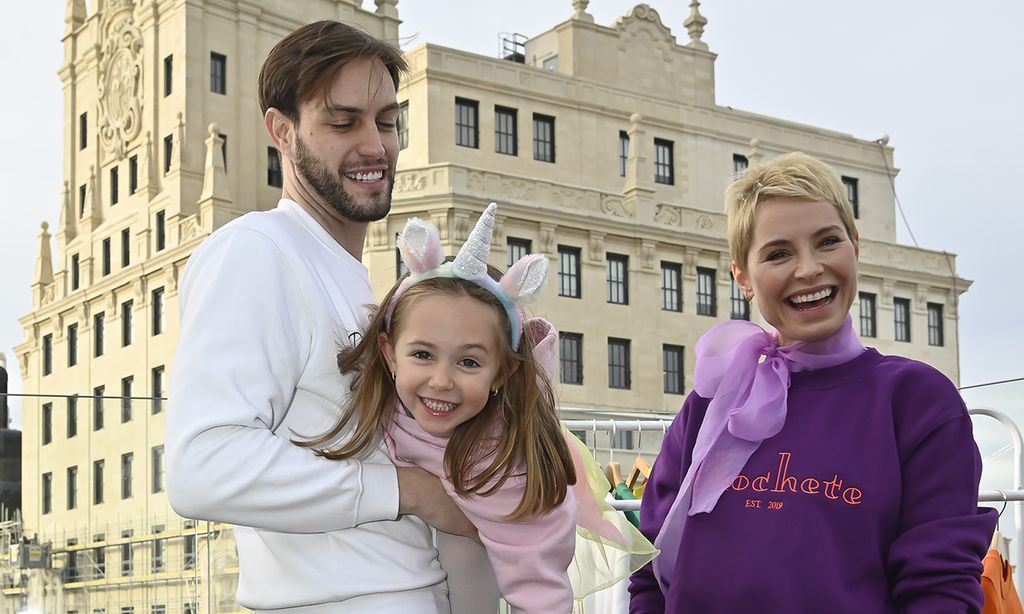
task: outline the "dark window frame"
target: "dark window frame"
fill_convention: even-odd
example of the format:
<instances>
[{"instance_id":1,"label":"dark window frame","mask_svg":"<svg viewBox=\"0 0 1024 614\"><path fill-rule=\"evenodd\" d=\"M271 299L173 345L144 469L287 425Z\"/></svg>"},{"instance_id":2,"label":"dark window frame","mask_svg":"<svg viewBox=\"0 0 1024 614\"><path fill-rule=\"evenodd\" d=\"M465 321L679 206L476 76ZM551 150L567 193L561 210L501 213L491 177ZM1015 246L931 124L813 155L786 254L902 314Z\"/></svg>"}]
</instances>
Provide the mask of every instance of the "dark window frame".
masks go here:
<instances>
[{"instance_id":1,"label":"dark window frame","mask_svg":"<svg viewBox=\"0 0 1024 614\"><path fill-rule=\"evenodd\" d=\"M99 505L104 503L104 481L105 459L93 460L93 505Z\"/></svg>"},{"instance_id":2,"label":"dark window frame","mask_svg":"<svg viewBox=\"0 0 1024 614\"><path fill-rule=\"evenodd\" d=\"M661 288L662 292L661 301L661 310L682 313L683 309L682 264L668 261L661 261ZM672 284L667 284L670 280Z\"/></svg>"},{"instance_id":3,"label":"dark window frame","mask_svg":"<svg viewBox=\"0 0 1024 614\"><path fill-rule=\"evenodd\" d=\"M537 161L552 163L556 163L556 117L537 113L533 113L533 159Z\"/></svg>"},{"instance_id":4,"label":"dark window frame","mask_svg":"<svg viewBox=\"0 0 1024 614\"><path fill-rule=\"evenodd\" d=\"M92 430L96 431L104 429L104 404L105 386L101 385L93 388L93 411Z\"/></svg>"},{"instance_id":5,"label":"dark window frame","mask_svg":"<svg viewBox=\"0 0 1024 614\"><path fill-rule=\"evenodd\" d=\"M745 155L739 154L733 154L732 158L733 168L733 175L738 176L745 172L749 166L749 160Z\"/></svg>"},{"instance_id":6,"label":"dark window frame","mask_svg":"<svg viewBox=\"0 0 1024 614\"><path fill-rule=\"evenodd\" d=\"M674 185L674 142L666 139L654 138L654 179L655 183L666 185Z\"/></svg>"},{"instance_id":7,"label":"dark window frame","mask_svg":"<svg viewBox=\"0 0 1024 614\"><path fill-rule=\"evenodd\" d=\"M159 287L151 290L151 336L156 336L165 332L165 291L164 287Z\"/></svg>"},{"instance_id":8,"label":"dark window frame","mask_svg":"<svg viewBox=\"0 0 1024 614\"><path fill-rule=\"evenodd\" d=\"M926 305L927 313L928 345L936 347L942 347L945 345L944 340L944 323L943 304L939 303L929 302Z\"/></svg>"},{"instance_id":9,"label":"dark window frame","mask_svg":"<svg viewBox=\"0 0 1024 614\"><path fill-rule=\"evenodd\" d=\"M624 254L606 253L606 299L609 304L629 305L629 256Z\"/></svg>"},{"instance_id":10,"label":"dark window frame","mask_svg":"<svg viewBox=\"0 0 1024 614\"><path fill-rule=\"evenodd\" d=\"M630 139L627 131L619 130L619 173L621 177L625 177L627 173L629 154L629 143Z\"/></svg>"},{"instance_id":11,"label":"dark window frame","mask_svg":"<svg viewBox=\"0 0 1024 614\"><path fill-rule=\"evenodd\" d=\"M842 176L841 181L846 191L847 197L851 205L855 219L859 219L860 214L859 203L859 182L858 178L846 176Z\"/></svg>"},{"instance_id":12,"label":"dark window frame","mask_svg":"<svg viewBox=\"0 0 1024 614\"><path fill-rule=\"evenodd\" d=\"M684 394L685 390L685 346L669 344L662 344L663 386L663 394Z\"/></svg>"},{"instance_id":13,"label":"dark window frame","mask_svg":"<svg viewBox=\"0 0 1024 614\"><path fill-rule=\"evenodd\" d=\"M43 335L41 351L42 375L45 376L51 374L53 371L53 349L52 334Z\"/></svg>"},{"instance_id":14,"label":"dark window frame","mask_svg":"<svg viewBox=\"0 0 1024 614\"><path fill-rule=\"evenodd\" d=\"M911 319L911 299L895 297L893 298L894 328L894 336L896 342L912 342Z\"/></svg>"},{"instance_id":15,"label":"dark window frame","mask_svg":"<svg viewBox=\"0 0 1024 614\"><path fill-rule=\"evenodd\" d=\"M396 120L396 128L398 136L399 146L399 150L403 150L407 148L409 144L409 119L408 112L409 106L408 101L402 101L399 105L399 111Z\"/></svg>"},{"instance_id":16,"label":"dark window frame","mask_svg":"<svg viewBox=\"0 0 1024 614\"><path fill-rule=\"evenodd\" d=\"M455 97L455 146L479 149L479 102L471 99Z\"/></svg>"},{"instance_id":17,"label":"dark window frame","mask_svg":"<svg viewBox=\"0 0 1024 614\"><path fill-rule=\"evenodd\" d=\"M166 97L172 94L173 90L173 54L166 56L163 60L163 96Z\"/></svg>"},{"instance_id":18,"label":"dark window frame","mask_svg":"<svg viewBox=\"0 0 1024 614\"><path fill-rule=\"evenodd\" d=\"M121 454L121 500L132 498L133 494L133 474L134 452L130 452Z\"/></svg>"},{"instance_id":19,"label":"dark window frame","mask_svg":"<svg viewBox=\"0 0 1024 614\"><path fill-rule=\"evenodd\" d=\"M67 339L67 365L69 368L78 365L78 323L72 323L67 326L67 331L66 335Z\"/></svg>"},{"instance_id":20,"label":"dark window frame","mask_svg":"<svg viewBox=\"0 0 1024 614\"><path fill-rule=\"evenodd\" d=\"M750 304L746 299L740 287L736 282L735 277L730 273L730 280L731 284L730 293L730 319L739 320L750 320Z\"/></svg>"},{"instance_id":21,"label":"dark window frame","mask_svg":"<svg viewBox=\"0 0 1024 614\"><path fill-rule=\"evenodd\" d=\"M532 240L515 237L507 237L507 250L508 254L506 267L509 267L520 259L532 253Z\"/></svg>"},{"instance_id":22,"label":"dark window frame","mask_svg":"<svg viewBox=\"0 0 1024 614\"><path fill-rule=\"evenodd\" d=\"M41 445L47 445L53 442L53 402L42 403L41 410Z\"/></svg>"},{"instance_id":23,"label":"dark window frame","mask_svg":"<svg viewBox=\"0 0 1024 614\"><path fill-rule=\"evenodd\" d=\"M877 305L876 294L864 292L858 292L859 319L859 332L861 337L873 338L877 337Z\"/></svg>"},{"instance_id":24,"label":"dark window frame","mask_svg":"<svg viewBox=\"0 0 1024 614\"><path fill-rule=\"evenodd\" d=\"M494 107L495 152L501 154L514 156L518 156L518 110L514 108L496 105Z\"/></svg>"},{"instance_id":25,"label":"dark window frame","mask_svg":"<svg viewBox=\"0 0 1024 614\"><path fill-rule=\"evenodd\" d=\"M559 256L559 263L558 274L559 286L558 295L561 297L574 298L578 299L582 297L581 248L563 245L558 245L557 252Z\"/></svg>"},{"instance_id":26,"label":"dark window frame","mask_svg":"<svg viewBox=\"0 0 1024 614\"><path fill-rule=\"evenodd\" d=\"M563 331L559 335L559 372L560 382L564 384L583 385L583 334Z\"/></svg>"},{"instance_id":27,"label":"dark window frame","mask_svg":"<svg viewBox=\"0 0 1024 614\"><path fill-rule=\"evenodd\" d=\"M80 113L78 125L79 129L79 146L78 148L80 151L86 149L88 145L88 111Z\"/></svg>"},{"instance_id":28,"label":"dark window frame","mask_svg":"<svg viewBox=\"0 0 1024 614\"><path fill-rule=\"evenodd\" d=\"M109 180L110 202L111 207L119 203L119 166L115 165L109 169Z\"/></svg>"},{"instance_id":29,"label":"dark window frame","mask_svg":"<svg viewBox=\"0 0 1024 614\"><path fill-rule=\"evenodd\" d=\"M226 67L227 59L226 55L211 51L210 56L210 91L215 94L226 95L227 83L227 69Z\"/></svg>"},{"instance_id":30,"label":"dark window frame","mask_svg":"<svg viewBox=\"0 0 1024 614\"><path fill-rule=\"evenodd\" d=\"M129 195L136 193L138 189L138 159L137 155L133 155L128 159L129 167Z\"/></svg>"},{"instance_id":31,"label":"dark window frame","mask_svg":"<svg viewBox=\"0 0 1024 614\"><path fill-rule=\"evenodd\" d=\"M121 303L121 343L122 347L127 347L133 343L133 300L128 300Z\"/></svg>"},{"instance_id":32,"label":"dark window frame","mask_svg":"<svg viewBox=\"0 0 1024 614\"><path fill-rule=\"evenodd\" d=\"M717 291L716 270L711 268L697 267L696 271L697 275L696 292L696 311L697 315L717 317Z\"/></svg>"},{"instance_id":33,"label":"dark window frame","mask_svg":"<svg viewBox=\"0 0 1024 614\"><path fill-rule=\"evenodd\" d=\"M630 339L608 337L608 388L627 390L631 389L631 343Z\"/></svg>"}]
</instances>

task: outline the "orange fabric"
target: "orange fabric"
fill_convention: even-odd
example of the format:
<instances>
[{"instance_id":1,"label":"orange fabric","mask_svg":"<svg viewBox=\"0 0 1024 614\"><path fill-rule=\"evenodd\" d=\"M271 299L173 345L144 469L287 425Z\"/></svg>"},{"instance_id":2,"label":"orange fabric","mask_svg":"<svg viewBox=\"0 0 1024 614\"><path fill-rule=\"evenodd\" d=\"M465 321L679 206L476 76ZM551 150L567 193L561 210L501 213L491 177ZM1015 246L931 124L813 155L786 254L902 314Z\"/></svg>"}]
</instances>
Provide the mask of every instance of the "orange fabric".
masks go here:
<instances>
[{"instance_id":1,"label":"orange fabric","mask_svg":"<svg viewBox=\"0 0 1024 614\"><path fill-rule=\"evenodd\" d=\"M984 567L981 581L984 597L984 602L982 614L1024 614L1024 610L1012 579L1012 571L1008 562L1003 559L997 550L993 549L988 552L984 560Z\"/></svg>"}]
</instances>

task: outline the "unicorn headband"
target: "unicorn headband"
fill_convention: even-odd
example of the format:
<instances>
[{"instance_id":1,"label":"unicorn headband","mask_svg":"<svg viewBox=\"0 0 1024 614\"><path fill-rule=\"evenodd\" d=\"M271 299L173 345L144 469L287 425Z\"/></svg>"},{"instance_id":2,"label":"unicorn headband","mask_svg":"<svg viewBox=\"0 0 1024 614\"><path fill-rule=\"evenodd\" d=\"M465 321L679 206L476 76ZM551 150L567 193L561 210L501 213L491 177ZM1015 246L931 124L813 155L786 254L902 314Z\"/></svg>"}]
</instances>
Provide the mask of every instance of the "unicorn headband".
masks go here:
<instances>
[{"instance_id":1,"label":"unicorn headband","mask_svg":"<svg viewBox=\"0 0 1024 614\"><path fill-rule=\"evenodd\" d=\"M422 281L437 277L464 279L480 286L492 293L506 310L511 326L511 347L516 352L523 333L523 315L521 306L535 300L540 294L548 272L548 258L540 253L525 256L512 265L499 283L492 279L487 273L487 261L490 250L497 205L492 202L485 209L465 243L451 262L446 262L437 228L433 225L417 218L409 219L397 242L402 258L409 270L409 276L404 279L393 294L385 310L385 327L390 329L390 323L397 301L410 287Z\"/></svg>"}]
</instances>

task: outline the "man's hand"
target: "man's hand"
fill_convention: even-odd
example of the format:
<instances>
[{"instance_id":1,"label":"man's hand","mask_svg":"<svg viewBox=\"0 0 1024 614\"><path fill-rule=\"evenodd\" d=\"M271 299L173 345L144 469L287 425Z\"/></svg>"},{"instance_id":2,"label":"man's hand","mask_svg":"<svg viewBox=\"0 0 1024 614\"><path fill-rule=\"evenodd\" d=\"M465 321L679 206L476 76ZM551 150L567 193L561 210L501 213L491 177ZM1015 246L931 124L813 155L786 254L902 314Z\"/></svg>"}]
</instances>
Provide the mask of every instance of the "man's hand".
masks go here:
<instances>
[{"instance_id":1,"label":"man's hand","mask_svg":"<svg viewBox=\"0 0 1024 614\"><path fill-rule=\"evenodd\" d=\"M439 479L423 469L416 467L396 467L397 471L399 491L399 514L411 514L419 517L437 530L470 538L480 543L479 535L476 528L469 520L444 489Z\"/></svg>"}]
</instances>

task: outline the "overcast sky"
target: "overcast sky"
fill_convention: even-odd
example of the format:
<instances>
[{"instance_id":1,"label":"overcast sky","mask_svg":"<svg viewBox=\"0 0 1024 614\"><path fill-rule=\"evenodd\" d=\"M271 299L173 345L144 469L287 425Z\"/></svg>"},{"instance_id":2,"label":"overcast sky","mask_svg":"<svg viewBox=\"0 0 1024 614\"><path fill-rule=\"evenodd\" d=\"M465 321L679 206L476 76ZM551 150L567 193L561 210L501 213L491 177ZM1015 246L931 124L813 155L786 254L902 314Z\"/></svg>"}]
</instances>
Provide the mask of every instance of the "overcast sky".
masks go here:
<instances>
[{"instance_id":1,"label":"overcast sky","mask_svg":"<svg viewBox=\"0 0 1024 614\"><path fill-rule=\"evenodd\" d=\"M961 301L961 384L969 385L1024 376L1024 328L1020 323L1024 254L1024 209L1018 176L1024 141L1024 39L1017 30L1024 21L1024 2L985 0L967 3L944 0L825 2L820 0L712 0L700 7L709 22L703 39L718 56L716 66L717 104L844 132L869 141L888 133L900 171L895 187L914 236L922 247L958 253L958 274L975 282ZM5 19L0 24L0 117L2 121L0 227L0 351L7 352L13 392L20 391L20 376L11 348L23 339L18 319L31 309L30 285L37 251L40 221L57 224L61 180L62 94L56 71L62 60L63 1L27 2L0 0ZM572 15L571 0L476 0L401 0L402 37L414 37L407 47L430 42L492 56L498 53L500 31L535 36ZM987 404L1010 410L1024 423L1024 385L1018 384L964 391L969 404ZM681 44L689 40L682 24L689 11L684 0L650 2ZM588 9L599 24L610 25L635 3L621 0L592 0ZM906 226L899 224L899 241L910 244Z\"/></svg>"}]
</instances>

